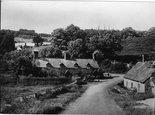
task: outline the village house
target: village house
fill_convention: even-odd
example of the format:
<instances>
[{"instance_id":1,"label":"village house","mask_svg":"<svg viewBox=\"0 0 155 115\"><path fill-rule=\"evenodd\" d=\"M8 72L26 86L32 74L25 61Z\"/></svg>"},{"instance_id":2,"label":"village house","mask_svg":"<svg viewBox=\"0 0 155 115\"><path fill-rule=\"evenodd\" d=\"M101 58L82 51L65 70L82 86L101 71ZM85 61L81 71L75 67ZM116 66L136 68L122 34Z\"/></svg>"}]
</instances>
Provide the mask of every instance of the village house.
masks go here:
<instances>
[{"instance_id":1,"label":"village house","mask_svg":"<svg viewBox=\"0 0 155 115\"><path fill-rule=\"evenodd\" d=\"M138 93L139 92L143 93L145 92L154 85L151 86L150 84L151 82L152 81L150 80L155 78L155 62L151 61L147 61L145 62L139 62L134 66L130 69L124 77L124 86L129 89L136 89ZM153 81L152 83L154 83Z\"/></svg>"},{"instance_id":2,"label":"village house","mask_svg":"<svg viewBox=\"0 0 155 115\"><path fill-rule=\"evenodd\" d=\"M74 75L75 73L76 75L80 72L82 72L84 74L89 74L93 71L95 70L93 69L98 69L99 67L99 66L96 60L96 53L98 52L94 52L92 56L94 58L90 59L73 59L73 58L71 59L68 52L63 52L64 58L39 58L38 55L38 50L35 50L33 51L34 55L34 59L33 59L36 66L36 67L45 68L52 70L54 72L61 73L65 73L67 71Z\"/></svg>"}]
</instances>

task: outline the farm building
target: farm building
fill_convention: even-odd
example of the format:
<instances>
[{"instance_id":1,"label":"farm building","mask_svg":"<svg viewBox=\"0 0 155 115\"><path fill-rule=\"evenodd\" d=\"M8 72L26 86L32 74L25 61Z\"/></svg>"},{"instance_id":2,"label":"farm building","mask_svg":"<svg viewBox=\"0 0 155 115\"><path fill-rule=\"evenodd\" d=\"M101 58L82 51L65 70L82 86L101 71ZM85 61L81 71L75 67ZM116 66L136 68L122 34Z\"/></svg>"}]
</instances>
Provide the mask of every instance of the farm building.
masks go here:
<instances>
[{"instance_id":1,"label":"farm building","mask_svg":"<svg viewBox=\"0 0 155 115\"><path fill-rule=\"evenodd\" d=\"M99 66L96 60L95 61L95 56L97 52L93 53L93 59L71 59L68 53L67 52L63 52L64 57L63 59L61 58L39 58L38 55L38 51L36 50L33 51L34 55L34 62L36 66L41 68L45 68L49 69L58 73L65 73L67 71L71 72L73 74L78 74L80 72L87 74L92 72L94 69L98 69L99 67Z\"/></svg>"},{"instance_id":2,"label":"farm building","mask_svg":"<svg viewBox=\"0 0 155 115\"><path fill-rule=\"evenodd\" d=\"M131 89L136 88L137 92L139 92L143 93L148 90L148 89L150 86L150 80L155 77L155 62L151 61L147 61L145 62L139 62L129 70L125 76L124 77L124 86L129 89Z\"/></svg>"}]
</instances>

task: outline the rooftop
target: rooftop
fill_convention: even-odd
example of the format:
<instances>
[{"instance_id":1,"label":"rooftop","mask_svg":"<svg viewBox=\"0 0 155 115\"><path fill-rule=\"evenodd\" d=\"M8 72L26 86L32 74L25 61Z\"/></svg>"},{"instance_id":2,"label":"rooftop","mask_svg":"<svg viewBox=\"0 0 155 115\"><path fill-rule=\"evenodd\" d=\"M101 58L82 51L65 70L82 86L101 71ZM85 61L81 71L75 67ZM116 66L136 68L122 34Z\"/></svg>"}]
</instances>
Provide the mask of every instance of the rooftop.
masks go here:
<instances>
[{"instance_id":1,"label":"rooftop","mask_svg":"<svg viewBox=\"0 0 155 115\"><path fill-rule=\"evenodd\" d=\"M155 73L155 68L152 66L153 62L149 61L145 62L139 62L134 66L133 66L131 70L130 69L124 77L125 78L136 81L141 82L145 82L146 80L154 75L153 73Z\"/></svg>"},{"instance_id":2,"label":"rooftop","mask_svg":"<svg viewBox=\"0 0 155 115\"><path fill-rule=\"evenodd\" d=\"M97 62L98 61L96 61L92 59L76 59L70 60L55 58L45 58L41 59L38 59L36 60L38 64L36 65L39 67L47 67L47 64L51 64L51 66L57 68L61 68L61 66L59 65L63 64L66 66L64 67L71 68L78 68L76 67L84 68L88 68L88 65L93 67L94 68L99 68L99 66Z\"/></svg>"}]
</instances>

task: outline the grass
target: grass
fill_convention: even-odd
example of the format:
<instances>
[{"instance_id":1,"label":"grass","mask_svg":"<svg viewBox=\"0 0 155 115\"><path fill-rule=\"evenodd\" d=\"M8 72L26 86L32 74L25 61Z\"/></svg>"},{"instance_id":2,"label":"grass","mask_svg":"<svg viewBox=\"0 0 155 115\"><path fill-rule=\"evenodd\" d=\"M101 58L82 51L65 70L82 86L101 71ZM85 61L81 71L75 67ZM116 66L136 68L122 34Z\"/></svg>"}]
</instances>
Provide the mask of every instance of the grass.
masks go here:
<instances>
[{"instance_id":1,"label":"grass","mask_svg":"<svg viewBox=\"0 0 155 115\"><path fill-rule=\"evenodd\" d=\"M115 85L109 89L109 92L112 97L113 99L114 97L115 102L125 111L126 115L153 115L153 111L149 108L148 107L146 108L137 108L134 106L139 106L143 104L140 103L135 102L138 100L141 100L143 96L144 97L146 96L143 94L144 95L140 94L142 95L137 95L137 98L135 94L135 96L134 99L132 93L129 91L120 86L120 85L117 84ZM146 97L148 98L147 95Z\"/></svg>"},{"instance_id":2,"label":"grass","mask_svg":"<svg viewBox=\"0 0 155 115\"><path fill-rule=\"evenodd\" d=\"M6 86L1 88L1 113L14 114L46 114L50 113L51 114L55 114L59 113L65 109L71 101L73 101L79 97L85 91L87 87L86 86L80 87L78 85L74 85L71 87L69 87L68 91L64 93L56 90L58 88L54 88L55 86L50 85L46 85L42 86L36 85L38 86L18 86L12 87ZM51 89L55 91L57 94L57 96L55 97L45 96L44 99L30 98L23 98L22 101L18 98L16 98L20 96L24 97L28 95L33 94L37 92L44 91L51 91ZM61 86L57 86L55 87L59 87Z\"/></svg>"}]
</instances>

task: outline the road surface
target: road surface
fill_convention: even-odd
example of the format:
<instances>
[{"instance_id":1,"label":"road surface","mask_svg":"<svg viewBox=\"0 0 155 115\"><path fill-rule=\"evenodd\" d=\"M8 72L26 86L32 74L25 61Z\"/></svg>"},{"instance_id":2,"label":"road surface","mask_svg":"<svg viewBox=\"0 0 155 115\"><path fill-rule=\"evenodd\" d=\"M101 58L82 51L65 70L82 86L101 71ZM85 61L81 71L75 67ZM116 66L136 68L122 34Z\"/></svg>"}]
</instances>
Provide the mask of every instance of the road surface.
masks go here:
<instances>
[{"instance_id":1,"label":"road surface","mask_svg":"<svg viewBox=\"0 0 155 115\"><path fill-rule=\"evenodd\" d=\"M122 75L119 76L121 77L115 77L117 78L110 79L105 82L101 82L95 85L90 86L83 95L74 102L69 105L68 108L61 114L87 114L104 115L124 115L124 114L121 108L117 105L113 99L109 97L108 92L108 87L109 87L113 84L117 82L118 82L123 79Z\"/></svg>"}]
</instances>

